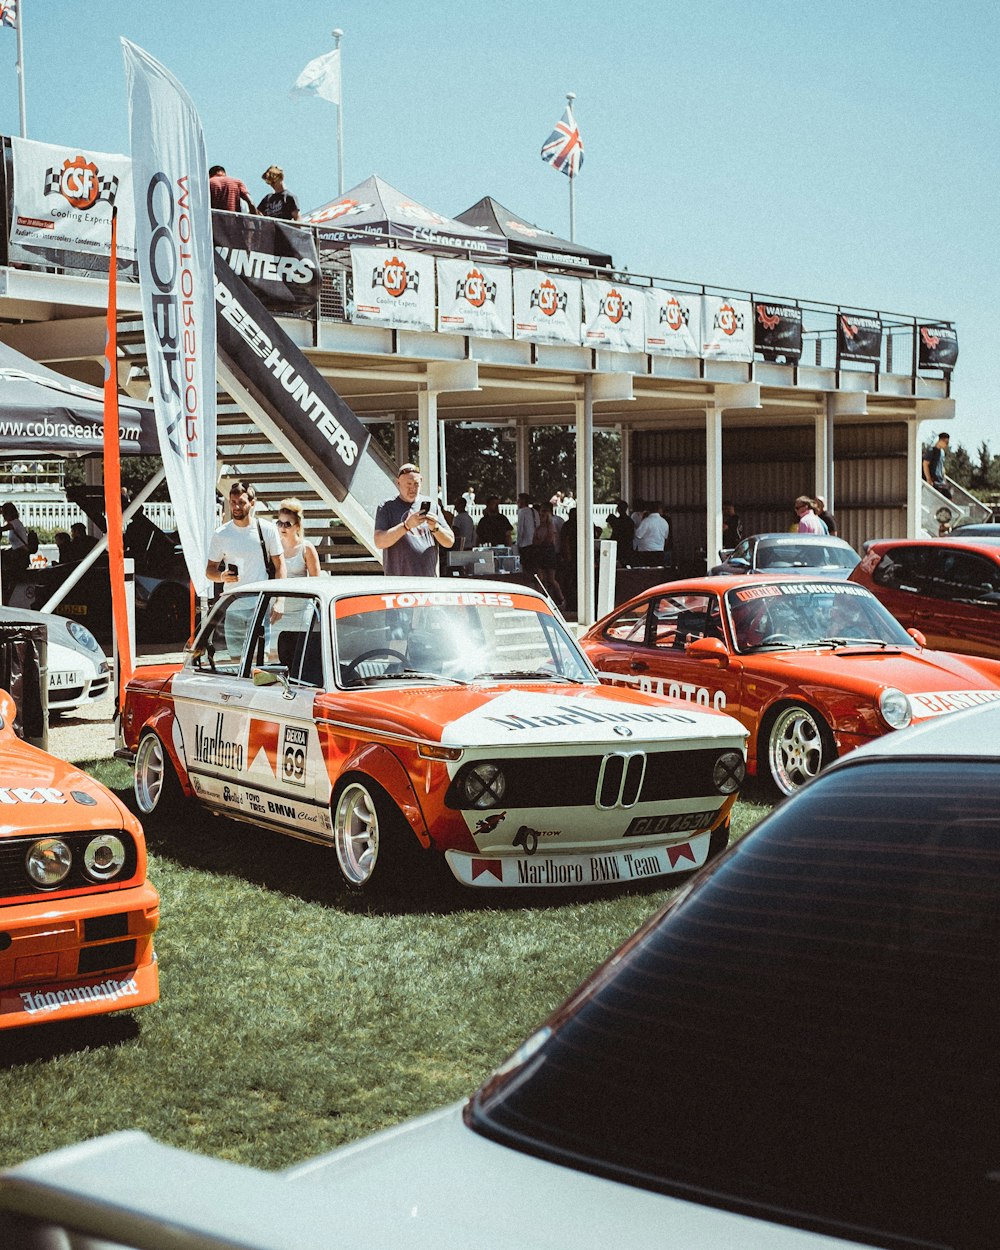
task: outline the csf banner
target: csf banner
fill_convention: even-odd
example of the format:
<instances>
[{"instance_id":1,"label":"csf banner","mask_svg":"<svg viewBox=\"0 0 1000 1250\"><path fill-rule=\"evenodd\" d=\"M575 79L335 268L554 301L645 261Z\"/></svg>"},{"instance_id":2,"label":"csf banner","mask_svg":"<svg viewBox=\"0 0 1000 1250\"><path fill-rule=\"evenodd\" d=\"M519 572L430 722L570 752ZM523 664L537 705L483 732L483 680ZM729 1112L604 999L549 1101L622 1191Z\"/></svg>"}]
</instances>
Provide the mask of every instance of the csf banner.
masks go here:
<instances>
[{"instance_id":1,"label":"csf banner","mask_svg":"<svg viewBox=\"0 0 1000 1250\"><path fill-rule=\"evenodd\" d=\"M845 313L840 313L837 320L838 340L838 365L845 360L867 363L880 364L883 332L883 324L879 318L875 318Z\"/></svg>"},{"instance_id":2,"label":"csf banner","mask_svg":"<svg viewBox=\"0 0 1000 1250\"><path fill-rule=\"evenodd\" d=\"M752 306L750 301L705 295L703 299L702 348L701 354L706 358L734 361L749 362L753 359L754 339Z\"/></svg>"},{"instance_id":3,"label":"csf banner","mask_svg":"<svg viewBox=\"0 0 1000 1250\"><path fill-rule=\"evenodd\" d=\"M585 346L640 352L644 350L645 338L645 292L640 289L596 279L584 279L583 284L584 329L583 336Z\"/></svg>"},{"instance_id":4,"label":"csf banner","mask_svg":"<svg viewBox=\"0 0 1000 1250\"><path fill-rule=\"evenodd\" d=\"M319 299L321 280L319 257L312 231L275 218L231 213L212 213L212 225L215 250L247 285L268 309L279 312L315 306Z\"/></svg>"},{"instance_id":5,"label":"csf banner","mask_svg":"<svg viewBox=\"0 0 1000 1250\"><path fill-rule=\"evenodd\" d=\"M674 356L697 357L701 354L702 297L686 293L677 293L659 288L650 288L645 291L645 350L651 354Z\"/></svg>"},{"instance_id":6,"label":"csf banner","mask_svg":"<svg viewBox=\"0 0 1000 1250\"><path fill-rule=\"evenodd\" d=\"M513 276L514 296L514 339L551 344L571 344L579 346L581 341L582 288L580 279L529 269L515 271Z\"/></svg>"},{"instance_id":7,"label":"csf banner","mask_svg":"<svg viewBox=\"0 0 1000 1250\"><path fill-rule=\"evenodd\" d=\"M354 299L352 322L413 330L433 330L435 326L435 261L433 255L388 248L351 247Z\"/></svg>"},{"instance_id":8,"label":"csf banner","mask_svg":"<svg viewBox=\"0 0 1000 1250\"><path fill-rule=\"evenodd\" d=\"M941 325L918 325L919 341L919 367L952 370L956 366L958 357L958 345L957 332L953 327Z\"/></svg>"},{"instance_id":9,"label":"csf banner","mask_svg":"<svg viewBox=\"0 0 1000 1250\"><path fill-rule=\"evenodd\" d=\"M438 331L492 338L512 338L513 290L510 270L496 266L487 266L473 261L437 258L438 300Z\"/></svg>"},{"instance_id":10,"label":"csf banner","mask_svg":"<svg viewBox=\"0 0 1000 1250\"><path fill-rule=\"evenodd\" d=\"M173 75L142 49L122 37L128 93L139 275L145 344L161 454L189 575L199 594L207 593L206 569L209 540L215 527L216 445L216 332L211 224L207 166L202 128L192 101Z\"/></svg>"},{"instance_id":11,"label":"csf banner","mask_svg":"<svg viewBox=\"0 0 1000 1250\"><path fill-rule=\"evenodd\" d=\"M753 307L754 347L762 354L765 361L777 361L780 356L786 364L796 363L801 359L803 343L803 311L796 306L755 301Z\"/></svg>"},{"instance_id":12,"label":"csf banner","mask_svg":"<svg viewBox=\"0 0 1000 1250\"><path fill-rule=\"evenodd\" d=\"M342 486L341 499L347 496L359 462L371 436L344 400L315 368L226 262L218 254L215 259L215 298L218 310L218 341L220 357L271 418L280 424L308 461L320 460Z\"/></svg>"},{"instance_id":13,"label":"csf banner","mask_svg":"<svg viewBox=\"0 0 1000 1250\"><path fill-rule=\"evenodd\" d=\"M111 213L118 207L117 248L119 260L135 261L136 252L132 184L132 163L127 156L56 146L12 137L13 198L10 225L11 260L37 260L36 249L43 248L51 251L110 255Z\"/></svg>"}]
</instances>

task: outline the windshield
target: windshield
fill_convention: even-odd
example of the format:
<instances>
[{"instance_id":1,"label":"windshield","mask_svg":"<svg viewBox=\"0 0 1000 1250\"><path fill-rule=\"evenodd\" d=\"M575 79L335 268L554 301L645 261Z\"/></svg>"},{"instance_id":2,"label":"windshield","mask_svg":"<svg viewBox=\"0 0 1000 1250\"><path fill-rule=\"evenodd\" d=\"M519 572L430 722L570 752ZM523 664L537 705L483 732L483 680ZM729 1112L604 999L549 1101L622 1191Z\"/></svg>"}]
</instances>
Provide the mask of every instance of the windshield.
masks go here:
<instances>
[{"instance_id":1,"label":"windshield","mask_svg":"<svg viewBox=\"0 0 1000 1250\"><path fill-rule=\"evenodd\" d=\"M744 653L760 650L857 643L913 648L916 642L865 588L849 582L790 581L735 588L726 593L726 603L737 650Z\"/></svg>"},{"instance_id":2,"label":"windshield","mask_svg":"<svg viewBox=\"0 0 1000 1250\"><path fill-rule=\"evenodd\" d=\"M762 542L758 545L757 558L757 567L767 569L814 568L834 568L853 569L859 562L859 556L848 546L832 542Z\"/></svg>"},{"instance_id":3,"label":"windshield","mask_svg":"<svg viewBox=\"0 0 1000 1250\"><path fill-rule=\"evenodd\" d=\"M544 601L528 594L456 590L357 595L335 601L335 649L339 684L346 687L415 680L459 682L499 680L528 680L596 683L596 676L563 626Z\"/></svg>"},{"instance_id":4,"label":"windshield","mask_svg":"<svg viewBox=\"0 0 1000 1250\"><path fill-rule=\"evenodd\" d=\"M923 759L846 767L823 778L758 826L692 890L632 939L476 1096L467 1116L473 1127L496 1140L560 1163L669 1193L696 1192L709 1201L832 1225L858 1225L910 1236L921 1245L996 1246L997 1226L985 1175L996 1167L1000 1122L1000 824L996 763Z\"/></svg>"}]
</instances>

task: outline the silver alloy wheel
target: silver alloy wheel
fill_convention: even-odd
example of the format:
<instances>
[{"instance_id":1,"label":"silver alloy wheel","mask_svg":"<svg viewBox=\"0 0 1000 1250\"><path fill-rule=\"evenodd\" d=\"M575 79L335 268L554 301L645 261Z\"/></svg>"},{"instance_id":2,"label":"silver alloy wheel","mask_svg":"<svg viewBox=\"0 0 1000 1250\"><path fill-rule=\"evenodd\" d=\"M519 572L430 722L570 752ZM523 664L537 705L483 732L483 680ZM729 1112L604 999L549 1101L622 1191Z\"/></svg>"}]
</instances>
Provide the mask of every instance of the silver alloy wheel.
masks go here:
<instances>
[{"instance_id":1,"label":"silver alloy wheel","mask_svg":"<svg viewBox=\"0 0 1000 1250\"><path fill-rule=\"evenodd\" d=\"M167 770L170 766L166 759L163 746L155 733L147 732L140 740L135 760L134 789L137 804L143 815L150 815L158 809L167 780Z\"/></svg>"},{"instance_id":2,"label":"silver alloy wheel","mask_svg":"<svg viewBox=\"0 0 1000 1250\"><path fill-rule=\"evenodd\" d=\"M771 776L775 785L782 794L790 795L820 772L825 762L826 750L823 729L816 714L804 706L797 705L782 709L771 725L768 737L768 759Z\"/></svg>"},{"instance_id":3,"label":"silver alloy wheel","mask_svg":"<svg viewBox=\"0 0 1000 1250\"><path fill-rule=\"evenodd\" d=\"M338 796L333 819L336 851L341 872L350 886L359 887L366 885L374 873L380 850L380 824L378 803L369 789L359 781L347 784Z\"/></svg>"}]
</instances>

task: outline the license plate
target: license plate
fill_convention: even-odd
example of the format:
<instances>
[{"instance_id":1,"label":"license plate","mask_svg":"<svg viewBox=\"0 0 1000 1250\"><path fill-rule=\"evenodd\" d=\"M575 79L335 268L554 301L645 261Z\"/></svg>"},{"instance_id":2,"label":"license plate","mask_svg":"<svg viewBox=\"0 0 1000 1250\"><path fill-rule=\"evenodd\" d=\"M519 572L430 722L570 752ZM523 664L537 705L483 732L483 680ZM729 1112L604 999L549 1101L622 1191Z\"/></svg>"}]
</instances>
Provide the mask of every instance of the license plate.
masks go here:
<instances>
[{"instance_id":1,"label":"license plate","mask_svg":"<svg viewBox=\"0 0 1000 1250\"><path fill-rule=\"evenodd\" d=\"M79 672L71 671L57 671L49 674L49 687L58 689L75 686L81 686L85 683L83 677Z\"/></svg>"}]
</instances>

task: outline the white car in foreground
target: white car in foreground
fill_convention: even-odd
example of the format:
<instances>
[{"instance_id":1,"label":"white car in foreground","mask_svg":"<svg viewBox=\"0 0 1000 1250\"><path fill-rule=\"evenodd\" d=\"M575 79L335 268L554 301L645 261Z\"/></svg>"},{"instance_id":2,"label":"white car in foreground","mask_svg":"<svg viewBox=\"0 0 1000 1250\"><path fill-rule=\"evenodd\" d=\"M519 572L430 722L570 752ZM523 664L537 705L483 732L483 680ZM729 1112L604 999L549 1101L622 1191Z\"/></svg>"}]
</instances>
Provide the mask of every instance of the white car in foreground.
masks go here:
<instances>
[{"instance_id":1,"label":"white car in foreground","mask_svg":"<svg viewBox=\"0 0 1000 1250\"><path fill-rule=\"evenodd\" d=\"M47 640L48 704L50 713L64 713L87 705L106 694L110 683L111 667L101 647L91 632L76 621L54 614L5 606L0 609L0 624L37 625L45 627Z\"/></svg>"},{"instance_id":2,"label":"white car in foreground","mask_svg":"<svg viewBox=\"0 0 1000 1250\"><path fill-rule=\"evenodd\" d=\"M1000 1225L1000 957L1000 704L994 703L887 735L833 763L714 861L631 938L467 1101L275 1174L204 1158L126 1132L56 1151L0 1175L0 1245L9 1250L71 1245L76 1250L107 1250L107 1241L148 1250L215 1248L397 1250L608 1250L839 1250L867 1245L904 1250L996 1250Z\"/></svg>"}]
</instances>

